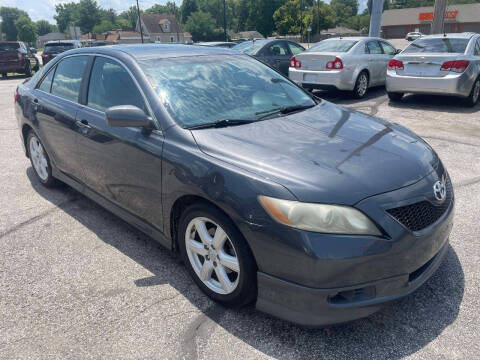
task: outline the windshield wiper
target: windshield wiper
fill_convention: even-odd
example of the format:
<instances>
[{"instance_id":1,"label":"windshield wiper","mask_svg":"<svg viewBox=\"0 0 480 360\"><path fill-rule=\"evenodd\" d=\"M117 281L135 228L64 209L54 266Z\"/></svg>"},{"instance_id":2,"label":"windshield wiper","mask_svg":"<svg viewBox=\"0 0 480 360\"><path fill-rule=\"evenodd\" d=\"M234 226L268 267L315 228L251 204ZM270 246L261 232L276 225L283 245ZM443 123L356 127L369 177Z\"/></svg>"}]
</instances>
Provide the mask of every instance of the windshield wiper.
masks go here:
<instances>
[{"instance_id":1,"label":"windshield wiper","mask_svg":"<svg viewBox=\"0 0 480 360\"><path fill-rule=\"evenodd\" d=\"M214 128L218 128L232 126L245 124L253 122L257 120L245 119L219 119L214 122L196 125L186 128L191 130L196 129Z\"/></svg>"},{"instance_id":2,"label":"windshield wiper","mask_svg":"<svg viewBox=\"0 0 480 360\"><path fill-rule=\"evenodd\" d=\"M310 104L308 105L299 105L285 106L264 111L258 112L257 111L256 115L263 115L256 119L260 120L277 113L284 114L292 113L292 112L304 110L314 107L317 104Z\"/></svg>"}]
</instances>

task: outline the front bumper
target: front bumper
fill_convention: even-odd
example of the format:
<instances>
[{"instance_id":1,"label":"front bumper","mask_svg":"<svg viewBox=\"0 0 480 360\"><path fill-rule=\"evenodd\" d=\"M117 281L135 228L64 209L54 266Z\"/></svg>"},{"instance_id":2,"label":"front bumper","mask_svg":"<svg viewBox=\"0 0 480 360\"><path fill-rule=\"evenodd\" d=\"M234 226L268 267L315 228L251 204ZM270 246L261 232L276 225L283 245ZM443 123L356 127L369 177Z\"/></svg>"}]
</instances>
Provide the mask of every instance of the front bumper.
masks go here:
<instances>
[{"instance_id":1,"label":"front bumper","mask_svg":"<svg viewBox=\"0 0 480 360\"><path fill-rule=\"evenodd\" d=\"M450 95L464 97L468 97L472 88L475 78L467 71L460 74L450 73L443 77L429 77L407 76L397 74L395 70L387 70L386 85L387 92L398 93L416 93L431 94Z\"/></svg>"},{"instance_id":2,"label":"front bumper","mask_svg":"<svg viewBox=\"0 0 480 360\"><path fill-rule=\"evenodd\" d=\"M414 272L380 280L347 287L322 289L306 287L276 278L260 272L257 273L258 291L258 299L256 305L257 309L288 321L304 326L321 326L355 320L372 314L380 309L381 305L412 293L428 280L439 266L448 250L449 244L447 240L435 256Z\"/></svg>"},{"instance_id":3,"label":"front bumper","mask_svg":"<svg viewBox=\"0 0 480 360\"><path fill-rule=\"evenodd\" d=\"M319 71L290 68L289 71L289 78L296 83L302 86L307 86L313 88L327 89L332 87L341 90L353 90L355 83L355 79L352 70L347 68L340 70L331 70Z\"/></svg>"}]
</instances>

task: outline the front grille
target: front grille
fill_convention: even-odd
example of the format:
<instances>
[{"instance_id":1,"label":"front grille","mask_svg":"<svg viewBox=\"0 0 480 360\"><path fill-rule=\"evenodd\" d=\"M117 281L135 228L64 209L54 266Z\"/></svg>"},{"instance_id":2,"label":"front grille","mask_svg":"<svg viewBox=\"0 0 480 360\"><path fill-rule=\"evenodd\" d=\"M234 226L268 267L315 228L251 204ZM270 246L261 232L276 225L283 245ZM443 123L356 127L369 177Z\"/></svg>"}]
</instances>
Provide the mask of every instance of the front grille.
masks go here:
<instances>
[{"instance_id":1,"label":"front grille","mask_svg":"<svg viewBox=\"0 0 480 360\"><path fill-rule=\"evenodd\" d=\"M386 210L387 212L406 227L412 231L419 231L435 223L447 210L452 200L452 188L449 177L447 176L446 184L447 189L445 201L441 204L436 205L428 201L423 201L404 206Z\"/></svg>"}]
</instances>

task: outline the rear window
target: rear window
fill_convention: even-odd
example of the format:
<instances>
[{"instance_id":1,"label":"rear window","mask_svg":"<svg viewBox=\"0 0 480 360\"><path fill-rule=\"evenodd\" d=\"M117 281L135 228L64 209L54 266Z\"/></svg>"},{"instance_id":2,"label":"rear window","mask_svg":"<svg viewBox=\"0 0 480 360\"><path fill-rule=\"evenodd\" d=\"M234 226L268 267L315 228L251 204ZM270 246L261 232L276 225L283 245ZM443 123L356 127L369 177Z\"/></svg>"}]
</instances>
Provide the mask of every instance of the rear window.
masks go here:
<instances>
[{"instance_id":1,"label":"rear window","mask_svg":"<svg viewBox=\"0 0 480 360\"><path fill-rule=\"evenodd\" d=\"M415 41L406 48L402 53L464 53L470 39L458 38L433 38L427 39L423 39L419 39Z\"/></svg>"},{"instance_id":2,"label":"rear window","mask_svg":"<svg viewBox=\"0 0 480 360\"><path fill-rule=\"evenodd\" d=\"M313 52L347 52L358 42L353 40L324 40L314 45L306 51Z\"/></svg>"},{"instance_id":3,"label":"rear window","mask_svg":"<svg viewBox=\"0 0 480 360\"><path fill-rule=\"evenodd\" d=\"M0 51L10 51L19 49L20 46L19 43L0 43Z\"/></svg>"},{"instance_id":4,"label":"rear window","mask_svg":"<svg viewBox=\"0 0 480 360\"><path fill-rule=\"evenodd\" d=\"M44 53L51 52L60 52L68 50L75 48L74 47L73 43L55 43L51 44L46 44L44 48Z\"/></svg>"},{"instance_id":5,"label":"rear window","mask_svg":"<svg viewBox=\"0 0 480 360\"><path fill-rule=\"evenodd\" d=\"M233 47L232 49L242 52L249 55L255 55L266 43L266 41L258 40L260 41L250 41L244 42Z\"/></svg>"}]
</instances>

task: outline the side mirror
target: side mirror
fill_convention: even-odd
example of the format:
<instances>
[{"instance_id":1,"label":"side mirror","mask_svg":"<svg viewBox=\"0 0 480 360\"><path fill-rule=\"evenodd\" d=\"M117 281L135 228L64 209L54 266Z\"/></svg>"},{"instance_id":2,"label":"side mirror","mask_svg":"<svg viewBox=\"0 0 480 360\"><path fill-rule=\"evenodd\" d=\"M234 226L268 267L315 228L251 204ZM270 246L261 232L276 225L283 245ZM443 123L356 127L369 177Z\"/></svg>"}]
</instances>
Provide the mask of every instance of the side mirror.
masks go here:
<instances>
[{"instance_id":1,"label":"side mirror","mask_svg":"<svg viewBox=\"0 0 480 360\"><path fill-rule=\"evenodd\" d=\"M396 49L395 52L395 54L397 54L401 53L402 50L400 49Z\"/></svg>"},{"instance_id":2,"label":"side mirror","mask_svg":"<svg viewBox=\"0 0 480 360\"><path fill-rule=\"evenodd\" d=\"M122 105L118 106L114 106L106 109L105 115L106 121L109 126L116 127L148 127L151 123L151 119L144 111L139 108L135 106L129 105Z\"/></svg>"}]
</instances>

